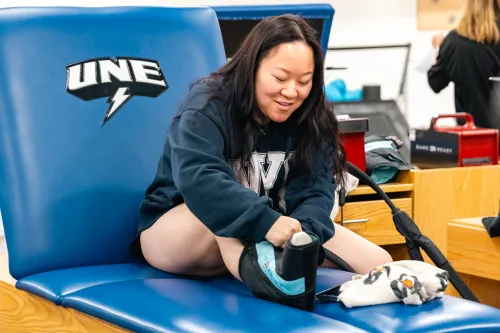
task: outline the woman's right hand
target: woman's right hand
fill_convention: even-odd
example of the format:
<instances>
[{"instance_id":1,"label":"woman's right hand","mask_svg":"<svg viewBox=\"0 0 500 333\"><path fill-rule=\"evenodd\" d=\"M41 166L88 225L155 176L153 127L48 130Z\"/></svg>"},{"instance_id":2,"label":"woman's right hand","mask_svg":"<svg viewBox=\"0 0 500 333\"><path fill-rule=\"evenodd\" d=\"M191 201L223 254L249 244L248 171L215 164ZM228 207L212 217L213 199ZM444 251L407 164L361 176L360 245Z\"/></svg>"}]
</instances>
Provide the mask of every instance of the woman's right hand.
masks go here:
<instances>
[{"instance_id":1,"label":"woman's right hand","mask_svg":"<svg viewBox=\"0 0 500 333\"><path fill-rule=\"evenodd\" d=\"M265 237L272 244L277 247L282 247L294 234L302 231L301 225L299 221L293 218L282 216L277 219L268 232Z\"/></svg>"}]
</instances>

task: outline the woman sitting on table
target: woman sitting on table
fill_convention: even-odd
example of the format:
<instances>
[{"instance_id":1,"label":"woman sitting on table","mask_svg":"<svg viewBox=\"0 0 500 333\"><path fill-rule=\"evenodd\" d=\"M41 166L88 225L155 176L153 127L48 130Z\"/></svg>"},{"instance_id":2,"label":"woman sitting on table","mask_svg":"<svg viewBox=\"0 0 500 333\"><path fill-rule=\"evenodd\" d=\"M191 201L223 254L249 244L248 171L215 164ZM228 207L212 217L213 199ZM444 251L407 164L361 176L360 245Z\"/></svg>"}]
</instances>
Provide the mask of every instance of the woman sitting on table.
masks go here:
<instances>
[{"instance_id":1,"label":"woman sitting on table","mask_svg":"<svg viewBox=\"0 0 500 333\"><path fill-rule=\"evenodd\" d=\"M159 162L157 173L140 208L140 249L148 263L163 271L194 276L217 276L229 273L242 281L240 264L245 243L269 242L277 248L284 247L294 234L303 231L348 263L358 273L366 273L376 266L393 260L385 250L343 227L333 223L330 217L334 201L335 182L333 175L344 171L343 150L339 140L338 123L331 108L325 103L322 53L314 30L302 19L296 16L284 15L263 20L252 30L232 59L217 71L195 83L185 97L170 127L163 154ZM334 267L326 260L322 265Z\"/></svg>"}]
</instances>

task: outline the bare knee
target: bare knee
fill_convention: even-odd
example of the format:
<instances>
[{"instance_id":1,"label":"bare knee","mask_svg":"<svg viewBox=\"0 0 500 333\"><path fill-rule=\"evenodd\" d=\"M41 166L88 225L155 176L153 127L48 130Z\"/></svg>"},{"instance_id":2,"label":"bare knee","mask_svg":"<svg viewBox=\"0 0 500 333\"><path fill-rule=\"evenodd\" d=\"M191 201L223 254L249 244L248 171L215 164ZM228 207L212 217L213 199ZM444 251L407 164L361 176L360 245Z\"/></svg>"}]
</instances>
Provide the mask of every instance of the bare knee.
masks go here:
<instances>
[{"instance_id":1,"label":"bare knee","mask_svg":"<svg viewBox=\"0 0 500 333\"><path fill-rule=\"evenodd\" d=\"M387 264L393 262L393 258L392 257L388 251L381 247L378 247L378 248L373 255L372 259L374 264L373 267L374 268L381 265Z\"/></svg>"},{"instance_id":2,"label":"bare knee","mask_svg":"<svg viewBox=\"0 0 500 333\"><path fill-rule=\"evenodd\" d=\"M336 226L336 232L335 236L324 244L324 246L348 263L354 270L357 274L366 274L376 267L393 261L391 255L383 248L373 243L350 230L342 226ZM331 265L324 265L331 268Z\"/></svg>"},{"instance_id":3,"label":"bare knee","mask_svg":"<svg viewBox=\"0 0 500 333\"><path fill-rule=\"evenodd\" d=\"M363 254L365 259L358 261L360 262L356 265L356 273L361 274L367 274L376 267L387 264L392 262L393 260L390 254L383 248L374 244L367 252Z\"/></svg>"}]
</instances>

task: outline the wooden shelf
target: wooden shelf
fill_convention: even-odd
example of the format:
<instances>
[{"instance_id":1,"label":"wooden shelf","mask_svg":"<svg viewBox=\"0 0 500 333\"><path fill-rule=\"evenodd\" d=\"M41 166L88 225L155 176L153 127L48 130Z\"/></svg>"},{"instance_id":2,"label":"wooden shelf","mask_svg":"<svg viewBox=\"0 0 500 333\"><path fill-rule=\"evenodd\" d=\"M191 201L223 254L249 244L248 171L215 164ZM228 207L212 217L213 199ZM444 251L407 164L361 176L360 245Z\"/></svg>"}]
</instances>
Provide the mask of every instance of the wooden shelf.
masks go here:
<instances>
[{"instance_id":1,"label":"wooden shelf","mask_svg":"<svg viewBox=\"0 0 500 333\"><path fill-rule=\"evenodd\" d=\"M387 184L383 184L379 185L384 192L387 193L404 192L413 191L414 187L414 185L413 184L399 183L389 183ZM360 195L375 194L375 191L370 188L369 186L365 185L361 185L349 193L349 196Z\"/></svg>"}]
</instances>

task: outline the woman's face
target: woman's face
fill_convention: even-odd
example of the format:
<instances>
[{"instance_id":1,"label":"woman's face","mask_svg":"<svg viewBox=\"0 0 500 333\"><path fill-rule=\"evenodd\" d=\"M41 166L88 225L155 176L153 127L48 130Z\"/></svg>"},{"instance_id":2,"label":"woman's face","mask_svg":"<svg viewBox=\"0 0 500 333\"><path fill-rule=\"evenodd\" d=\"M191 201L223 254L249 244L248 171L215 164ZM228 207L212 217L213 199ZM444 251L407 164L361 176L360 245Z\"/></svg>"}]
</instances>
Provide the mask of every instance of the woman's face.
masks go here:
<instances>
[{"instance_id":1,"label":"woman's face","mask_svg":"<svg viewBox=\"0 0 500 333\"><path fill-rule=\"evenodd\" d=\"M260 65L256 74L255 92L258 105L262 113L272 121L277 122L284 122L298 109L309 94L312 87L312 81L314 70L314 57L313 52L310 46L303 42L293 42L281 44L272 49L266 57L262 60Z\"/></svg>"}]
</instances>

